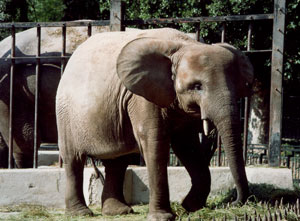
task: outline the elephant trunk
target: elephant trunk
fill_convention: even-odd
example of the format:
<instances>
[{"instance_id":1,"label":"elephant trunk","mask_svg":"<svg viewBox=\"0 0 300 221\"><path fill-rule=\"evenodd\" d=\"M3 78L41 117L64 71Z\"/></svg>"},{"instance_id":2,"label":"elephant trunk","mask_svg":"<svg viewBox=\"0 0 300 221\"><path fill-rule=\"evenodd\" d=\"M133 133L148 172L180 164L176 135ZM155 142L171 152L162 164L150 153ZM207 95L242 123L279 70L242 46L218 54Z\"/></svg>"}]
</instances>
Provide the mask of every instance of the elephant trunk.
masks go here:
<instances>
[{"instance_id":1,"label":"elephant trunk","mask_svg":"<svg viewBox=\"0 0 300 221\"><path fill-rule=\"evenodd\" d=\"M236 102L229 102L229 104L224 102L218 110L213 121L220 135L225 151L233 178L236 185L237 193L237 199L235 203L244 203L247 199L249 192L247 179L245 169L243 155L242 143L241 138L241 129L237 105Z\"/></svg>"}]
</instances>

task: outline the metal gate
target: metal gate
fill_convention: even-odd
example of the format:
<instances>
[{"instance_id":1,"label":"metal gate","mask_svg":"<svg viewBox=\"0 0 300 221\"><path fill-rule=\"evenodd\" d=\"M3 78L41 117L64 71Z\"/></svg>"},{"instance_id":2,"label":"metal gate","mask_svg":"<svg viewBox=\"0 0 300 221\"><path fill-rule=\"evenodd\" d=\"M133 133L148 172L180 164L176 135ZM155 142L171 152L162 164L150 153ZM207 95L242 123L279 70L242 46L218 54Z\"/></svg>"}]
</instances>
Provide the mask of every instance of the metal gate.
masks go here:
<instances>
[{"instance_id":1,"label":"metal gate","mask_svg":"<svg viewBox=\"0 0 300 221\"><path fill-rule=\"evenodd\" d=\"M269 129L268 161L270 166L280 166L282 111L282 90L283 68L284 35L285 29L285 0L274 0L274 12L270 14L236 15L228 16L206 17L180 18L162 18L143 20L124 20L124 4L119 0L113 0L111 4L110 20L96 21L60 22L14 23L0 23L0 28L10 29L11 33L11 53L9 58L0 58L6 60L11 63L10 78L10 88L9 131L9 168L13 168L13 127L14 113L13 109L14 103L14 84L16 61L24 59L35 59L36 67L36 83L34 125L34 168L37 168L38 147L38 143L37 139L38 135L39 113L38 109L39 105L39 80L41 61L48 58L41 56L41 28L48 27L60 27L62 30L62 42L61 55L51 58L60 60L61 66L61 72L62 74L69 57L66 53L66 31L68 27L81 26L88 26L88 36L92 35L91 31L93 26L105 26L109 25L111 31L124 31L126 26L137 25L168 25L176 23L192 23L197 24L211 22L217 22L222 24L221 37L220 41L225 43L226 35L226 26L228 22L249 22L247 38L248 40L246 53L271 53L272 60L271 79L271 89L270 93L271 97L270 106L270 131ZM36 41L37 47L36 56L27 58L15 56L16 28L36 28ZM254 21L273 20L273 28L272 49L266 48L259 50L252 50L251 45L251 39ZM247 149L247 131L249 106L247 97L245 98L244 113L244 156L246 159ZM219 141L218 161L220 165L221 160L220 149L221 145ZM200 40L199 29L196 34L196 39Z\"/></svg>"}]
</instances>

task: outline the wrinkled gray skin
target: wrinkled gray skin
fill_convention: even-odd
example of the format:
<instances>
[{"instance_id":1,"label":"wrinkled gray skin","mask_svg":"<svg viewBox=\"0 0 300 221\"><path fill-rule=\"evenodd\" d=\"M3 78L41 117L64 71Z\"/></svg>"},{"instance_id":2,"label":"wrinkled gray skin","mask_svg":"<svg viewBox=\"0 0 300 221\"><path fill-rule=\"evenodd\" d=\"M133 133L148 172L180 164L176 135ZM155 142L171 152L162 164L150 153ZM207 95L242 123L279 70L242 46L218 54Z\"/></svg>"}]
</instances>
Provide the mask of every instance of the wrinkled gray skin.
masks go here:
<instances>
[{"instance_id":1,"label":"wrinkled gray skin","mask_svg":"<svg viewBox=\"0 0 300 221\"><path fill-rule=\"evenodd\" d=\"M209 45L196 42L181 32L171 29L155 29L145 31L104 33L95 35L79 46L70 59L58 88L56 100L56 108L60 151L63 158L67 179L65 200L67 213L76 214L92 214L85 203L82 190L84 163L87 155L103 160L106 176L102 199L102 213L109 215L131 213L132 209L125 202L122 191L125 170L128 164L127 154L141 152L144 156L148 172L150 189L149 220L173 220L174 216L170 208L167 175L167 167L170 145L191 176L192 186L182 205L190 212L203 208L210 190L209 154L212 141L206 136L200 144L198 133L204 131L207 135L215 126L221 135L238 194L237 202L244 202L248 195L248 186L242 153L241 134L237 98L246 94L253 75L251 65L242 53L228 44Z\"/></svg>"},{"instance_id":2,"label":"wrinkled gray skin","mask_svg":"<svg viewBox=\"0 0 300 221\"><path fill-rule=\"evenodd\" d=\"M15 84L14 131L13 145L14 149L13 154L17 168L23 168L32 167L33 158L34 108L35 86L35 59L31 59L26 62L16 61ZM41 136L37 137L39 142L57 142L57 134L55 114L55 97L58 84L60 77L60 62L51 58L46 60L42 60L40 88L40 122L42 122L40 129ZM9 106L10 60L5 60L1 59L0 62L0 168L7 168L8 164L8 145L9 137L8 133L9 129ZM41 28L41 56L61 56L62 39L61 28ZM21 57L35 56L37 49L36 29L34 28L16 34L16 57ZM87 33L87 27L67 27L66 53L71 54L77 46L88 38ZM8 37L0 42L0 58L8 58L11 54L11 37ZM97 27L93 27L92 33L97 33L107 31L108 27L101 28Z\"/></svg>"}]
</instances>

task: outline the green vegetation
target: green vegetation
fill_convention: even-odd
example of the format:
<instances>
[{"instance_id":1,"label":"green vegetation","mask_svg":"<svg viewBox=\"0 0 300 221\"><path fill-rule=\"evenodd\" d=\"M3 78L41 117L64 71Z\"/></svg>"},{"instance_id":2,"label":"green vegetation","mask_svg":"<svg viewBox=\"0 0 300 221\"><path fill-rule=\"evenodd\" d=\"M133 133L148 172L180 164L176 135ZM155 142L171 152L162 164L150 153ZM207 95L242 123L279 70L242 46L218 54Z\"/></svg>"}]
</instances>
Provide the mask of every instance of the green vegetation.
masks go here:
<instances>
[{"instance_id":1,"label":"green vegetation","mask_svg":"<svg viewBox=\"0 0 300 221\"><path fill-rule=\"evenodd\" d=\"M144 19L153 18L184 17L210 16L236 15L273 13L273 1L265 0L248 0L244 1L236 0L227 0L223 1L215 0L205 0L201 1L195 0L179 1L171 0L124 0L126 7L125 19ZM84 19L109 19L110 0L93 0L89 1L81 0L2 0L0 3L0 22L23 21L54 21ZM300 81L300 38L298 37L300 33L300 0L291 0L287 1L285 51L285 65L284 84L286 93L294 95L300 95L298 88ZM211 23L191 24L173 24L170 26L188 32L193 32L199 28L202 37L208 42L216 42L220 41L220 30L223 24L212 22ZM254 23L253 30L252 49L271 49L272 21L260 21ZM246 45L248 22L232 22L227 24L226 31L226 41L242 49L246 49ZM268 75L265 74L270 66L270 59L268 55L263 57L255 55L254 63L259 63L259 78L265 78L268 82ZM3 28L0 32L0 40L9 34ZM142 28L151 28L151 26L139 27Z\"/></svg>"},{"instance_id":2,"label":"green vegetation","mask_svg":"<svg viewBox=\"0 0 300 221\"><path fill-rule=\"evenodd\" d=\"M118 216L102 216L99 208L92 208L95 214L93 217L79 216L73 216L73 217L64 215L62 210L47 209L39 206L34 206L24 205L19 207L18 214L9 215L3 216L5 210L0 208L0 214L3 218L0 217L0 220L21 221L29 221L33 220L38 221L85 221L91 221L95 220L100 221L108 221L112 220L117 221L139 221L146 220L148 208L148 205L142 205L134 206L135 213L134 214ZM211 220L214 218L217 220L222 220L226 216L230 221L236 216L242 219L246 212L250 216L254 216L255 212L262 217L268 213L268 209L263 204L259 203L256 204L252 203L247 203L246 205L239 207L220 208L214 209L207 207L194 213L189 214L185 212L183 208L178 204L173 203L172 208L174 212L177 216L178 221L180 216L181 220L188 220L188 216L192 220ZM289 212L286 220L293 221L298 221L297 216L294 212ZM271 208L271 213L275 212L275 208ZM285 210L281 209L281 213L283 214Z\"/></svg>"},{"instance_id":3,"label":"green vegetation","mask_svg":"<svg viewBox=\"0 0 300 221\"><path fill-rule=\"evenodd\" d=\"M182 218L182 220L187 220L189 216L191 220L201 220L223 219L225 215L230 221L236 216L242 219L246 213L247 214L254 217L255 213L261 217L270 212L272 214L279 211L284 214L288 204L295 204L296 199L300 198L300 190L296 189L295 191L276 189L274 186L262 184L252 184L250 187L250 196L248 201L245 205L232 207L227 203L231 202L236 196L235 190L228 191L228 192L208 199L207 207L193 213L187 213L179 203L172 203L172 210L177 215L177 219ZM64 211L61 209L51 209L40 206L28 205L20 205L22 206L0 207L0 220L26 220L65 221L101 220L99 221L117 220L121 221L127 220L133 221L146 220L148 209L148 205L139 205L133 206L135 213L121 216L103 216L101 213L101 208L98 206L92 206L91 208L96 216L91 217L77 216L72 217L64 215ZM298 220L297 215L291 211L287 211L288 221ZM280 204L281 200L283 204ZM7 214L4 217L3 214Z\"/></svg>"},{"instance_id":4,"label":"green vegetation","mask_svg":"<svg viewBox=\"0 0 300 221\"><path fill-rule=\"evenodd\" d=\"M28 3L28 9L27 13L29 22L30 21L60 21L63 17L66 6L63 2L62 0L50 0L46 1L34 0L30 0L26 2Z\"/></svg>"}]
</instances>

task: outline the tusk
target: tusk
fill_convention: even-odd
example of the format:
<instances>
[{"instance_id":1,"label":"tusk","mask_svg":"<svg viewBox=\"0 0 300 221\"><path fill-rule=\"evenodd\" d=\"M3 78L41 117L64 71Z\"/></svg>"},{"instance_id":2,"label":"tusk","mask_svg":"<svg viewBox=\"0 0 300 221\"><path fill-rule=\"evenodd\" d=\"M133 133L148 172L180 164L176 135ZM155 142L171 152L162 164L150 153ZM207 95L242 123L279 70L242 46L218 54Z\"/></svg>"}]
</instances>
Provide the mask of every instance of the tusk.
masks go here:
<instances>
[{"instance_id":1,"label":"tusk","mask_svg":"<svg viewBox=\"0 0 300 221\"><path fill-rule=\"evenodd\" d=\"M203 127L205 136L208 136L210 131L210 126L208 120L203 120Z\"/></svg>"}]
</instances>

